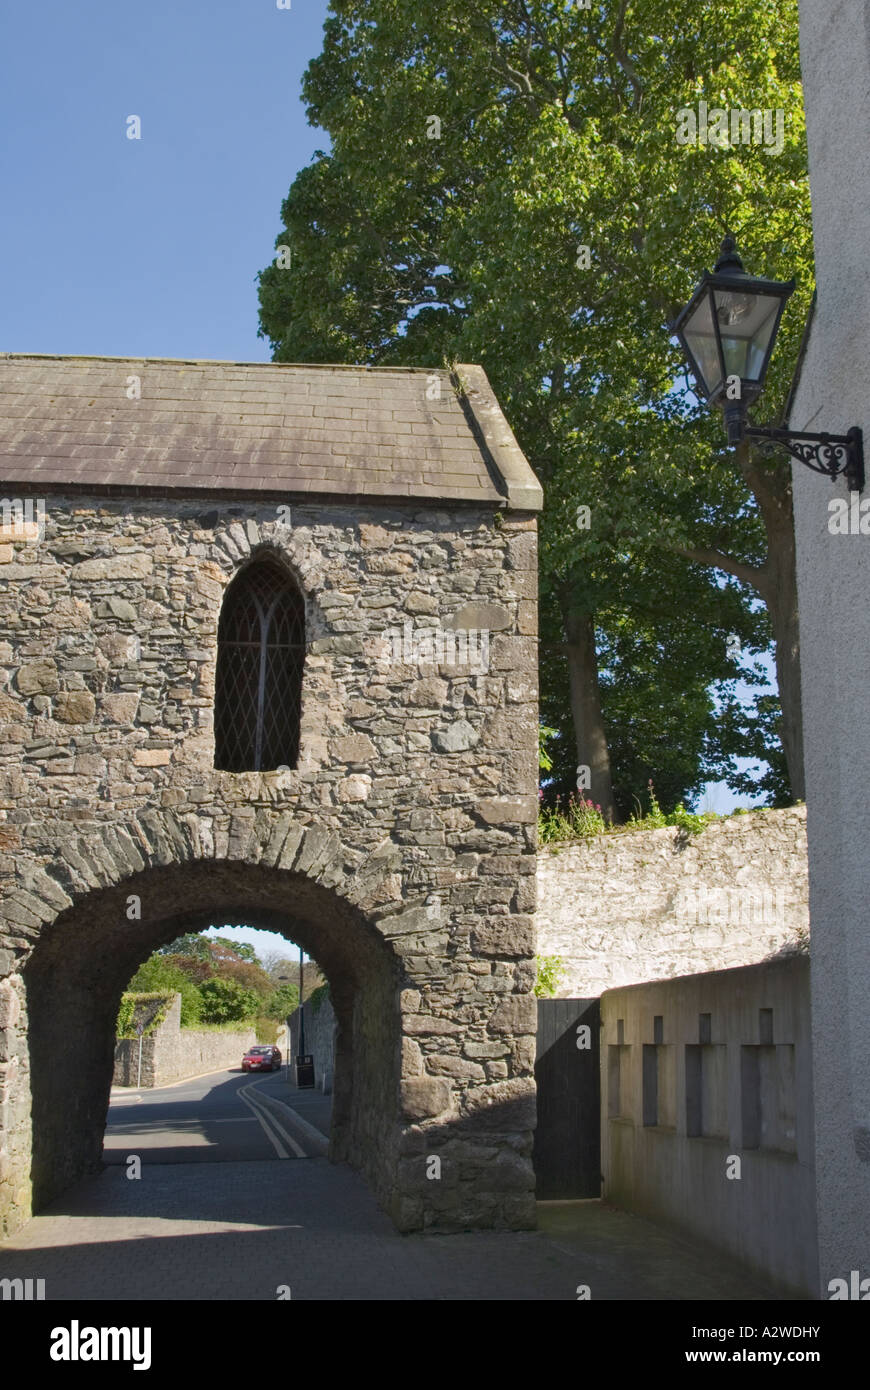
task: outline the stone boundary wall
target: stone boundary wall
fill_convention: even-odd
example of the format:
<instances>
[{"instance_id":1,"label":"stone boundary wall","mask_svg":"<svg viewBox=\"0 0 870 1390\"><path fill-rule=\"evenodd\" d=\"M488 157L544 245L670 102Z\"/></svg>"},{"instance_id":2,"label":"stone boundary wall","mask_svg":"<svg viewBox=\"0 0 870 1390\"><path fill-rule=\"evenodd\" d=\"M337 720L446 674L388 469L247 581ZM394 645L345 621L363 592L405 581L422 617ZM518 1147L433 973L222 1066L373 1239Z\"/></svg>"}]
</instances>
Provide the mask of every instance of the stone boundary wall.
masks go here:
<instances>
[{"instance_id":1,"label":"stone boundary wall","mask_svg":"<svg viewBox=\"0 0 870 1390\"><path fill-rule=\"evenodd\" d=\"M742 1262L752 1274L772 1283L785 1298L818 1298L809 973L808 958L796 956L751 966L607 991L601 998L602 1154L603 1196L614 1204L675 1229Z\"/></svg>"},{"instance_id":2,"label":"stone boundary wall","mask_svg":"<svg viewBox=\"0 0 870 1390\"><path fill-rule=\"evenodd\" d=\"M226 1067L239 1068L244 1051L257 1040L254 1030L249 1028L231 1032L214 1032L180 1028L181 994L176 994L162 1023L142 1040L142 1088L160 1087L171 1082ZM138 1072L139 1039L121 1039L116 1042L113 1082L115 1086L137 1086Z\"/></svg>"},{"instance_id":3,"label":"stone boundary wall","mask_svg":"<svg viewBox=\"0 0 870 1390\"><path fill-rule=\"evenodd\" d=\"M805 806L758 811L712 823L696 836L671 828L608 836L541 847L537 865L538 906L537 911L538 955L561 955L567 967L557 997L588 997L620 986L755 963L779 954L807 948L809 925Z\"/></svg>"},{"instance_id":4,"label":"stone boundary wall","mask_svg":"<svg viewBox=\"0 0 870 1390\"><path fill-rule=\"evenodd\" d=\"M331 1090L331 1080L334 1076L335 1037L336 1019L331 1000L325 997L316 1011L312 1004L306 1002L304 1016L306 1053L314 1056L315 1084L317 1089L322 1089L324 1077L328 1073L328 1085ZM291 1066L298 1050L299 1032L299 1009L290 1016L291 1041Z\"/></svg>"}]
</instances>

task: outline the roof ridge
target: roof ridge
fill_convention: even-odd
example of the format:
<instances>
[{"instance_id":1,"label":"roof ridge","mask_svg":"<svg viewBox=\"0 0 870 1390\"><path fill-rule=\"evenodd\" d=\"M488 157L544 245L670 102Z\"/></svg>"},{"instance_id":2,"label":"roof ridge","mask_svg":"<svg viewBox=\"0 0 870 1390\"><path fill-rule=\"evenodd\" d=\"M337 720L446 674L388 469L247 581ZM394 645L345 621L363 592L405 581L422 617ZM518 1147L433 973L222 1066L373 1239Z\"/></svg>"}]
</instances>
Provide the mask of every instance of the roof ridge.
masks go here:
<instances>
[{"instance_id":1,"label":"roof ridge","mask_svg":"<svg viewBox=\"0 0 870 1390\"><path fill-rule=\"evenodd\" d=\"M97 362L147 362L196 366L201 365L226 365L252 367L270 367L282 369L378 372L433 374L438 371L449 377L449 369L442 366L434 367L421 367L390 365L373 366L363 363L356 364L340 363L293 363L250 361L230 359L201 359L158 357L137 355L19 353L0 351L0 360L24 361L28 360L76 363Z\"/></svg>"}]
</instances>

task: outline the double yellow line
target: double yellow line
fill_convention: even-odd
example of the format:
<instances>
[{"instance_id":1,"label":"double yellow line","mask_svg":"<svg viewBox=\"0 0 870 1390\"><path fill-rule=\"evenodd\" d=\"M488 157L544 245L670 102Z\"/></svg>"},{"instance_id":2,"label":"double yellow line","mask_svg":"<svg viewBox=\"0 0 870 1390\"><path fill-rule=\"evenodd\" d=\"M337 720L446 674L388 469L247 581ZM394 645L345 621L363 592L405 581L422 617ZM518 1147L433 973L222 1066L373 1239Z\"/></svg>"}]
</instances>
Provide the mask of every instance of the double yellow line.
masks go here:
<instances>
[{"instance_id":1,"label":"double yellow line","mask_svg":"<svg viewBox=\"0 0 870 1390\"><path fill-rule=\"evenodd\" d=\"M254 1094L257 1084L250 1082L239 1088L237 1093L242 1101L247 1105L258 1120L276 1151L278 1158L289 1159L291 1155L284 1146L285 1142L295 1157L304 1158L308 1156L305 1152L265 1105L262 1098Z\"/></svg>"}]
</instances>

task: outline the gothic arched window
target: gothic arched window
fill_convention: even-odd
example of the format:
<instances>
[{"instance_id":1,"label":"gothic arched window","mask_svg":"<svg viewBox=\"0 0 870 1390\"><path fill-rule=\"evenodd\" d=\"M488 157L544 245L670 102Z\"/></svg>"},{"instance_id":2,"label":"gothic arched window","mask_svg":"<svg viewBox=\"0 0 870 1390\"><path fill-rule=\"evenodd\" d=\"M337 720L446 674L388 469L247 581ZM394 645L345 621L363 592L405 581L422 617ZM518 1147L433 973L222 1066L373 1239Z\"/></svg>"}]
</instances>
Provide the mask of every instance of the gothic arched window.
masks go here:
<instances>
[{"instance_id":1,"label":"gothic arched window","mask_svg":"<svg viewBox=\"0 0 870 1390\"><path fill-rule=\"evenodd\" d=\"M267 558L253 561L228 585L219 619L215 703L215 768L232 772L273 770L281 766L296 767L299 753L302 681L305 650L305 607L303 597L291 576L274 560Z\"/></svg>"}]
</instances>

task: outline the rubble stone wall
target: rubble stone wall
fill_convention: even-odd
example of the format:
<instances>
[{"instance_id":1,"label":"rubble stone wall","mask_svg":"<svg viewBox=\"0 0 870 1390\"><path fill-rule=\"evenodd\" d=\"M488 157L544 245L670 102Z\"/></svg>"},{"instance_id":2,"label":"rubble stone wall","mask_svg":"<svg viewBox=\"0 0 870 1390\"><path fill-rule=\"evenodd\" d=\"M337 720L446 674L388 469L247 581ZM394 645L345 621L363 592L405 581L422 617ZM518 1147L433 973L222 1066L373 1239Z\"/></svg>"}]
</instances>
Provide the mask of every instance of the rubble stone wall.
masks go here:
<instances>
[{"instance_id":1,"label":"rubble stone wall","mask_svg":"<svg viewBox=\"0 0 870 1390\"><path fill-rule=\"evenodd\" d=\"M180 1028L181 994L176 994L168 1008L165 1017L155 1029L142 1037L141 1083L139 1065L139 1039L119 1039L115 1047L113 1085L120 1086L150 1088L162 1086L178 1080L225 1068L240 1068L241 1059L248 1047L256 1043L256 1032L250 1028L223 1031Z\"/></svg>"},{"instance_id":2,"label":"rubble stone wall","mask_svg":"<svg viewBox=\"0 0 870 1390\"><path fill-rule=\"evenodd\" d=\"M528 1227L534 1223L534 935L537 751L536 533L533 516L474 504L430 511L413 502L271 504L46 493L44 534L0 546L0 887L4 903L0 950L0 1208L12 1228L37 1204L99 1165L119 995L141 961L179 932L230 919L269 927L302 944L329 977L337 1020L337 1072L332 1153L361 1167L400 1228ZM287 566L305 595L307 636L299 765L291 770L236 774L215 770L213 724L218 620L226 585L255 554L269 552ZM430 636L443 631L488 633L487 645L457 642L456 663ZM426 1182L426 1154L442 1155L442 1182ZM406 658L405 623L430 635Z\"/></svg>"},{"instance_id":3,"label":"rubble stone wall","mask_svg":"<svg viewBox=\"0 0 870 1390\"><path fill-rule=\"evenodd\" d=\"M538 857L538 952L562 957L566 970L557 993L561 997L587 997L632 984L745 965L807 949L809 928L806 811L805 806L735 815L709 825L700 834L686 834L674 827L612 835L543 847Z\"/></svg>"}]
</instances>

